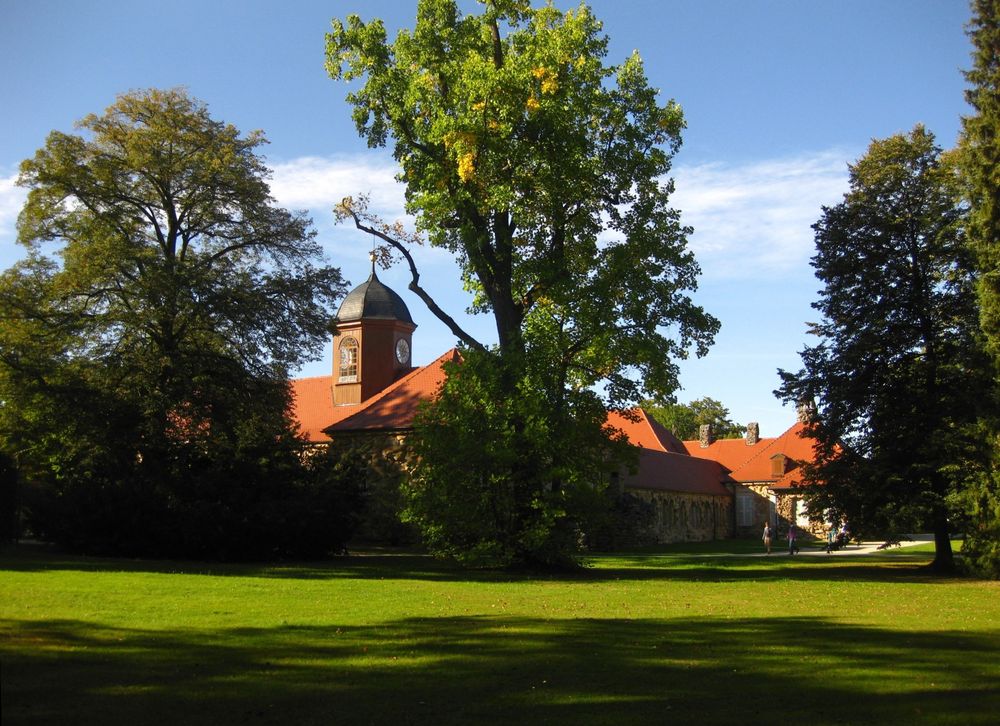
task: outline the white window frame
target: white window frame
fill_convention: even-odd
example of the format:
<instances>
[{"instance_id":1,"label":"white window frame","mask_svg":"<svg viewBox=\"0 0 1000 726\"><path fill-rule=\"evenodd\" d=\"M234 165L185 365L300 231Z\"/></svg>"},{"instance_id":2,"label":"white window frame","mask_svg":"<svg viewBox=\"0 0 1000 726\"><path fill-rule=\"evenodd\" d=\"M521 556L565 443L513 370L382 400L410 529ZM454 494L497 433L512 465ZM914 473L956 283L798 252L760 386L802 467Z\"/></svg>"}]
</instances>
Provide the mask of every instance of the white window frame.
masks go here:
<instances>
[{"instance_id":1,"label":"white window frame","mask_svg":"<svg viewBox=\"0 0 1000 726\"><path fill-rule=\"evenodd\" d=\"M736 523L738 527L748 527L753 525L753 520L754 508L753 504L754 500L754 494L748 490L739 487L736 493Z\"/></svg>"}]
</instances>

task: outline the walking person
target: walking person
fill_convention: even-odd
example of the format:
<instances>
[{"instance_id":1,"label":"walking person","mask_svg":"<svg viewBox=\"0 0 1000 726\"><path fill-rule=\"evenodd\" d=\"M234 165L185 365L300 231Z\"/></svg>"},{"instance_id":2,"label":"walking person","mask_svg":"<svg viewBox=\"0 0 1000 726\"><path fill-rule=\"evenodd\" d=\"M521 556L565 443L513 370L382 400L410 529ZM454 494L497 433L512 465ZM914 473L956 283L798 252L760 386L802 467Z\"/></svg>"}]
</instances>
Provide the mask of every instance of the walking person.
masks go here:
<instances>
[{"instance_id":1,"label":"walking person","mask_svg":"<svg viewBox=\"0 0 1000 726\"><path fill-rule=\"evenodd\" d=\"M788 536L789 554L794 555L799 549L796 543L797 531L794 523L789 525Z\"/></svg>"},{"instance_id":2,"label":"walking person","mask_svg":"<svg viewBox=\"0 0 1000 726\"><path fill-rule=\"evenodd\" d=\"M763 529L763 534L762 538L768 555L771 554L771 548L772 542L773 532L770 526L769 522L765 522Z\"/></svg>"}]
</instances>

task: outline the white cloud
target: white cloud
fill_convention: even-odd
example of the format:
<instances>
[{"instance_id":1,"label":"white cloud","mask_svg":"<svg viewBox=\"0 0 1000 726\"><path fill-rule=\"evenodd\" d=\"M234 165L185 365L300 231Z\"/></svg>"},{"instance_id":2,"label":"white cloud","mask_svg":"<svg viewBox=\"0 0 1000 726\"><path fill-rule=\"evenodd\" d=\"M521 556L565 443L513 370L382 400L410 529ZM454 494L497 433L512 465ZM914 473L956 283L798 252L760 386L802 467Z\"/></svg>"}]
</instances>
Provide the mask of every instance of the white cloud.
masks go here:
<instances>
[{"instance_id":1,"label":"white cloud","mask_svg":"<svg viewBox=\"0 0 1000 726\"><path fill-rule=\"evenodd\" d=\"M282 206L295 209L309 209L315 212L324 211L329 215L334 206L347 196L370 195L370 210L391 221L405 217L403 185L394 179L399 167L390 161L375 157L302 157L273 166L271 185L272 194Z\"/></svg>"},{"instance_id":2,"label":"white cloud","mask_svg":"<svg viewBox=\"0 0 1000 726\"><path fill-rule=\"evenodd\" d=\"M0 176L0 235L6 237L14 233L17 216L27 197L27 190L16 185L17 173L4 177Z\"/></svg>"},{"instance_id":3,"label":"white cloud","mask_svg":"<svg viewBox=\"0 0 1000 726\"><path fill-rule=\"evenodd\" d=\"M17 217L27 197L27 190L16 186L17 173L7 176L0 176L0 270L7 268L23 255L23 249L16 247L16 223Z\"/></svg>"},{"instance_id":4,"label":"white cloud","mask_svg":"<svg viewBox=\"0 0 1000 726\"><path fill-rule=\"evenodd\" d=\"M695 229L689 241L706 277L726 279L752 278L764 273L772 274L801 269L813 254L813 233L811 226L820 217L822 205L838 204L847 188L847 163L852 157L843 152L828 151L745 164L715 163L689 167L679 167L675 170L676 188L671 204L682 211L683 221Z\"/></svg>"},{"instance_id":5,"label":"white cloud","mask_svg":"<svg viewBox=\"0 0 1000 726\"><path fill-rule=\"evenodd\" d=\"M399 167L384 155L359 156L303 157L273 165L270 185L272 194L281 206L291 209L308 211L320 236L328 245L327 250L334 262L348 270L365 268L371 241L348 222L335 227L333 208L346 196L369 195L369 210L387 222L401 221L408 229L413 230L415 219L405 213L404 186L395 179ZM429 272L445 266L450 269L454 264L452 255L446 250L425 246L414 252L419 269Z\"/></svg>"},{"instance_id":6,"label":"white cloud","mask_svg":"<svg viewBox=\"0 0 1000 726\"><path fill-rule=\"evenodd\" d=\"M682 211L684 223L695 227L690 242L707 279L739 279L803 269L814 252L811 226L819 217L822 205L838 203L847 187L847 162L854 157L845 152L829 151L744 164L715 163L675 168L676 189L671 204ZM308 210L324 238L333 232L333 207L346 195L370 194L372 211L390 221L401 220L412 228L413 220L405 214L403 187L395 178L398 168L391 159L376 155L360 156L302 157L274 165L270 190L282 207ZM19 255L14 245L16 218L27 192L15 185L16 175L0 176L0 256L7 264ZM425 249L421 253L426 263L437 264L442 251ZM337 236L350 235L350 228L343 226Z\"/></svg>"},{"instance_id":7,"label":"white cloud","mask_svg":"<svg viewBox=\"0 0 1000 726\"><path fill-rule=\"evenodd\" d=\"M812 225L820 217L822 205L837 204L847 188L847 163L855 157L841 149L741 164L716 163L676 167L672 206L681 210L683 222L695 228L690 241L706 279L727 280L753 279L763 275L797 273L807 268L814 249ZM271 192L282 206L309 210L322 237L350 238L354 230L347 225L334 232L332 209L345 195L370 194L372 211L388 221L401 220L412 229L413 219L404 213L404 186L394 179L399 167L386 156L361 156L303 157L274 165ZM425 248L418 253L424 265L440 265L445 252ZM353 249L353 257L363 261L367 241ZM330 249L336 259L341 257L339 250Z\"/></svg>"}]
</instances>

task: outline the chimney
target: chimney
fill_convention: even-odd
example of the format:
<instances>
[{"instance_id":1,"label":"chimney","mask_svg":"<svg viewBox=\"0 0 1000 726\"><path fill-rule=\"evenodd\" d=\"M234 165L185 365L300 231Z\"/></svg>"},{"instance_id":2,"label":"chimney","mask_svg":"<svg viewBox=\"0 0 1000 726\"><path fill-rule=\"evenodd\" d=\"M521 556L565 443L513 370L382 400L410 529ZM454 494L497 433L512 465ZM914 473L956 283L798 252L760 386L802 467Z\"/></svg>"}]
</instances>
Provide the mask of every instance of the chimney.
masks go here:
<instances>
[{"instance_id":1,"label":"chimney","mask_svg":"<svg viewBox=\"0 0 1000 726\"><path fill-rule=\"evenodd\" d=\"M711 424L704 424L699 427L699 443L701 448L708 448L714 441L714 435Z\"/></svg>"},{"instance_id":2,"label":"chimney","mask_svg":"<svg viewBox=\"0 0 1000 726\"><path fill-rule=\"evenodd\" d=\"M756 422L751 422L747 424L745 440L747 446L755 446L759 441L759 424Z\"/></svg>"},{"instance_id":3,"label":"chimney","mask_svg":"<svg viewBox=\"0 0 1000 726\"><path fill-rule=\"evenodd\" d=\"M811 399L803 399L797 403L797 419L798 423L807 424L816 413L816 407L815 402Z\"/></svg>"}]
</instances>

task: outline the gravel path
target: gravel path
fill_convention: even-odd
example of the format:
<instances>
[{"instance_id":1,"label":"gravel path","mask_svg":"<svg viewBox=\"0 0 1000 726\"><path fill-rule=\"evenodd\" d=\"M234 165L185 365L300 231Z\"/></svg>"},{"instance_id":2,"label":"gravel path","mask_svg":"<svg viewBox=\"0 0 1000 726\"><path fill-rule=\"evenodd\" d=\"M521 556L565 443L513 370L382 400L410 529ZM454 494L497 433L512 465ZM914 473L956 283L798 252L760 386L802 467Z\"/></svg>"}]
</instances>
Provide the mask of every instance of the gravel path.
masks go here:
<instances>
[{"instance_id":1,"label":"gravel path","mask_svg":"<svg viewBox=\"0 0 1000 726\"><path fill-rule=\"evenodd\" d=\"M823 557L871 554L882 551L878 549L883 543L879 541L857 543L853 542L846 547L829 553L822 549L818 549L811 546L803 548L794 556L819 556ZM769 556L765 551L745 556L763 557L770 556L788 556L787 540L779 540L772 545L772 552ZM933 542L933 535L927 534L916 534L914 535L905 535L910 539L905 539L900 542L900 548ZM894 547L890 549L898 549Z\"/></svg>"}]
</instances>

